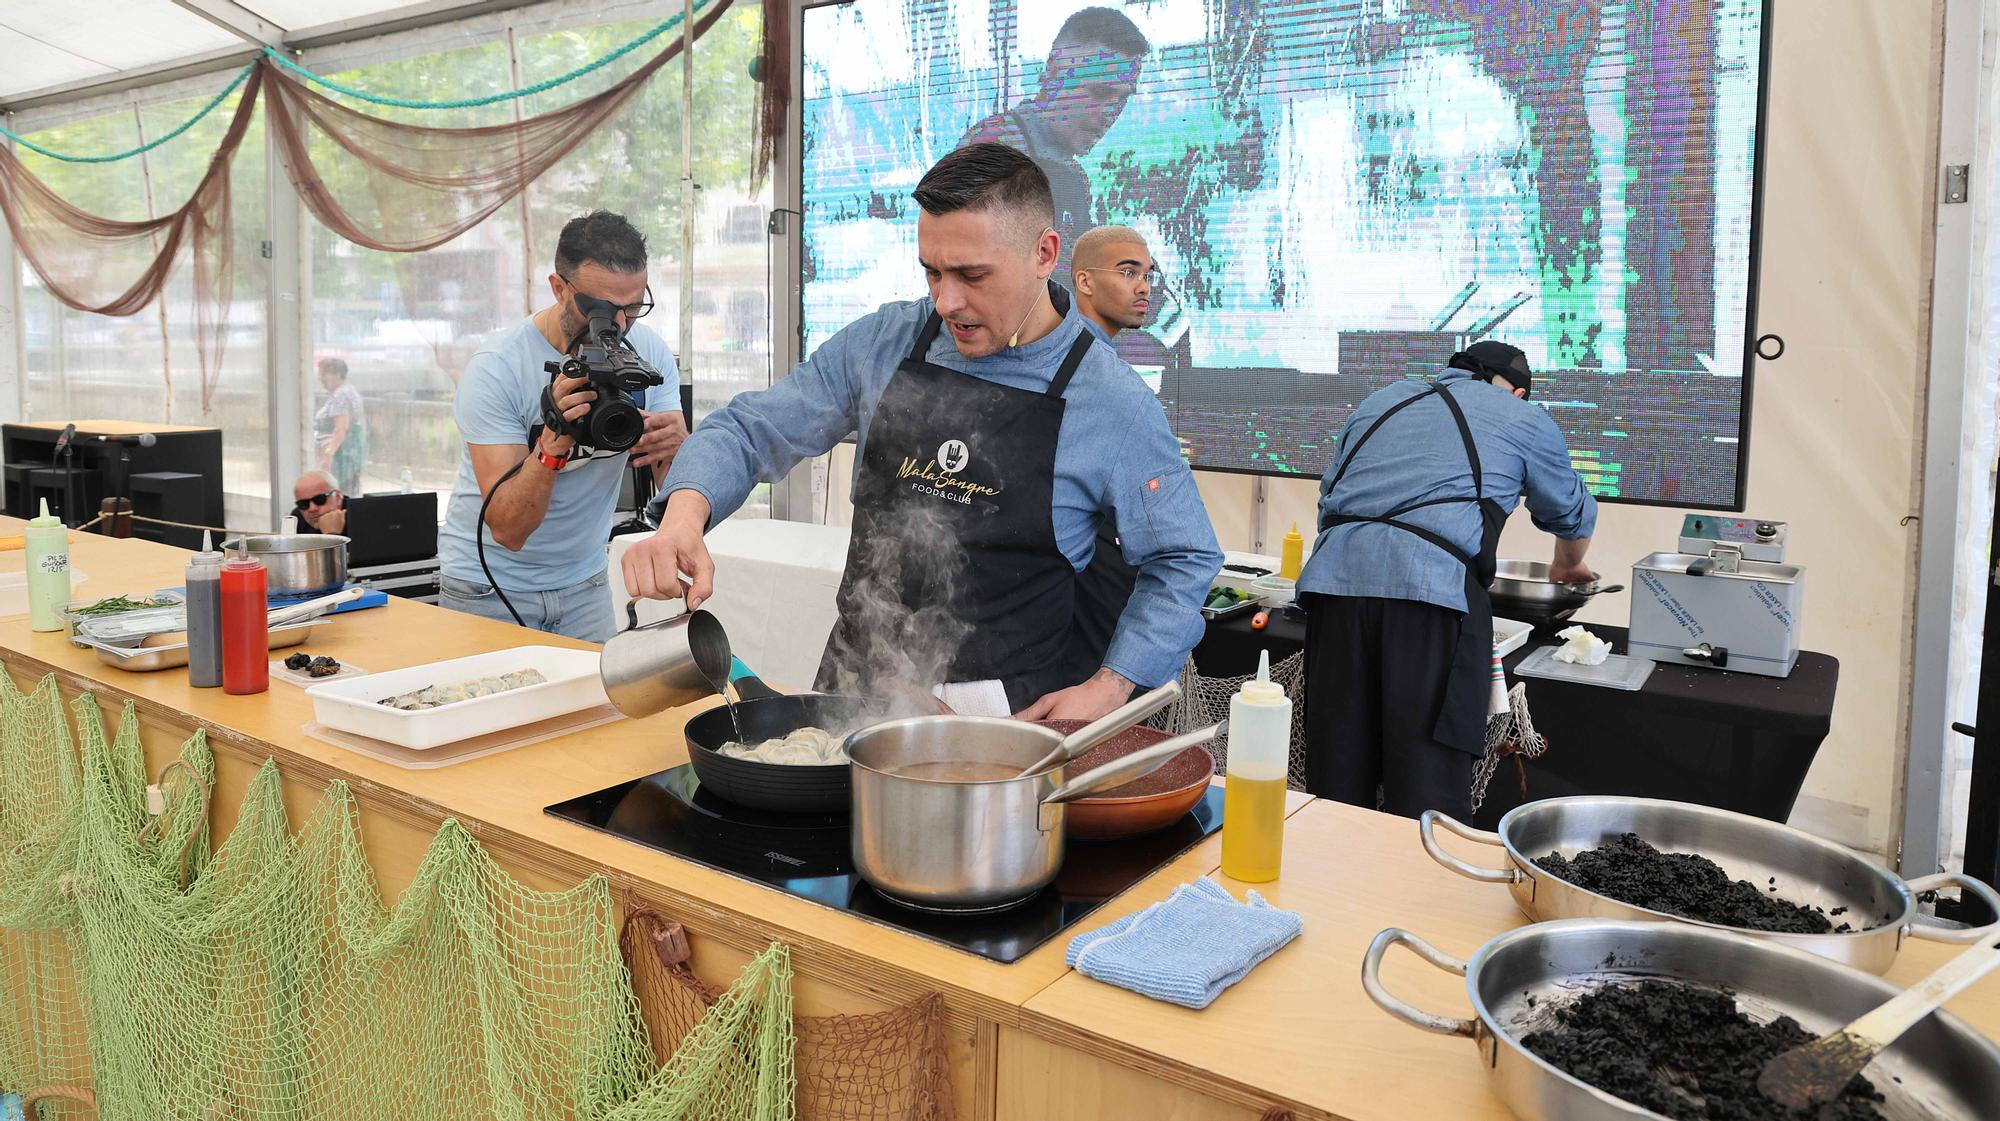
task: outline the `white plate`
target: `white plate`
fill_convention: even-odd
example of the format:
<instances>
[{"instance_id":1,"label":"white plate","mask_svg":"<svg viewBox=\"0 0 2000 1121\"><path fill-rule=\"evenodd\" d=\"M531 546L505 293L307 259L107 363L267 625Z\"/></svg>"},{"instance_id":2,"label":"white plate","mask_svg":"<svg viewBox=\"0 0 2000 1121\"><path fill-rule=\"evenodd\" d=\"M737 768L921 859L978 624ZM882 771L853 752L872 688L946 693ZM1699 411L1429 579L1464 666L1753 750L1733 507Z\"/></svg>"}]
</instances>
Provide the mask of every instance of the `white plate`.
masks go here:
<instances>
[{"instance_id":1,"label":"white plate","mask_svg":"<svg viewBox=\"0 0 2000 1121\"><path fill-rule=\"evenodd\" d=\"M421 750L476 737L608 703L599 675L600 652L545 646L527 646L314 685L306 689L318 724L406 748ZM405 711L380 705L379 700L435 685L446 685L533 668L548 678L544 683L419 711Z\"/></svg>"}]
</instances>

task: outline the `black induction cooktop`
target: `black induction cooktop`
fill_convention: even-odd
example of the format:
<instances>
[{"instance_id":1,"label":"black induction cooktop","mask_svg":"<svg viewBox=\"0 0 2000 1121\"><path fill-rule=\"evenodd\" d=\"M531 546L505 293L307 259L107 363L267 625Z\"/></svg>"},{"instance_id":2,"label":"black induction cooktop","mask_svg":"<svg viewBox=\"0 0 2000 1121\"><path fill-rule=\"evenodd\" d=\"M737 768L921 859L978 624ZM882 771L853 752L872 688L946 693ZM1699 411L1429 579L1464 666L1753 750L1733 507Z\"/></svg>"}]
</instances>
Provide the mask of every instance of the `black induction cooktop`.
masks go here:
<instances>
[{"instance_id":1,"label":"black induction cooktop","mask_svg":"<svg viewBox=\"0 0 2000 1121\"><path fill-rule=\"evenodd\" d=\"M1017 961L1110 899L1169 863L1222 825L1223 791L1213 786L1188 814L1164 831L1141 837L1111 841L1069 840L1064 865L1054 884L1016 907L993 913L958 915L918 912L882 896L860 878L851 861L847 815L777 814L739 806L701 788L691 767L684 765L547 807L547 813L890 927L1001 963Z\"/></svg>"}]
</instances>

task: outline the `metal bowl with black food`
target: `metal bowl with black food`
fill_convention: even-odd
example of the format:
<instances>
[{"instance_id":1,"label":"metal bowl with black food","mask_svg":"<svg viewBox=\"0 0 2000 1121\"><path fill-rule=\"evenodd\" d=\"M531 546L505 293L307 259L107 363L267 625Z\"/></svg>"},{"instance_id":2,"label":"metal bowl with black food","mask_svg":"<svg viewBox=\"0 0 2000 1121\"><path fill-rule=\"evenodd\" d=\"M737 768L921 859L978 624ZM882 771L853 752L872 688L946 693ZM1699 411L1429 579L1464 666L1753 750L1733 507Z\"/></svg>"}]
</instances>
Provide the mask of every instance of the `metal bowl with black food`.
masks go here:
<instances>
[{"instance_id":1,"label":"metal bowl with black food","mask_svg":"<svg viewBox=\"0 0 2000 1121\"><path fill-rule=\"evenodd\" d=\"M1496 578L1489 591L1492 613L1497 616L1527 623L1542 631L1567 619L1597 596L1623 592L1623 585L1604 585L1599 582L1584 584L1556 582L1549 578L1549 563L1501 558L1496 565Z\"/></svg>"},{"instance_id":2,"label":"metal bowl with black food","mask_svg":"<svg viewBox=\"0 0 2000 1121\"><path fill-rule=\"evenodd\" d=\"M1974 941L1993 928L1948 927L1919 915L1918 896L1955 885L2000 911L2000 897L1987 884L1957 872L1905 880L1849 849L1782 823L1691 803L1617 796L1575 796L1530 802L1506 813L1495 832L1473 829L1433 809L1420 818L1419 838L1428 853L1441 865L1472 880L1507 885L1522 913L1532 921L1587 917L1666 921L1724 931L1744 938L1781 943L1876 974L1888 971L1907 937L1958 944ZM1673 887L1689 883L1687 862L1698 857L1720 868L1708 876L1736 895L1769 896L1753 908L1740 907L1724 896L1716 917L1732 916L1733 922L1710 921L1670 909ZM1594 890L1579 881L1582 856L1595 850L1614 860L1623 854L1611 847L1631 838L1662 854L1658 874ZM1505 867L1474 864L1443 850L1435 831L1441 828L1471 842L1502 850ZM1763 916L1806 921L1763 922Z\"/></svg>"},{"instance_id":3,"label":"metal bowl with black food","mask_svg":"<svg viewBox=\"0 0 2000 1121\"><path fill-rule=\"evenodd\" d=\"M1760 1097L1754 1080L1769 1054L1839 1029L1901 991L1882 979L1788 946L1743 938L1728 931L1668 923L1573 918L1520 928L1489 940L1467 960L1457 959L1405 929L1384 929L1367 950L1362 967L1363 990L1380 1008L1418 1029L1473 1039L1478 1063L1495 1093L1521 1121L1659 1121L1682 1118L1879 1118L1885 1121L1987 1121L2000 1116L2000 1046L1948 1012L1934 1012L1875 1058L1826 1112L1795 1112ZM1400 944L1439 969L1464 976L1471 1017L1423 1011L1389 993L1380 974L1385 952ZM1698 1001L1727 1019L1727 1040L1670 1012ZM1637 1007L1610 1030L1582 1022L1605 1018L1585 1002L1604 1008Z\"/></svg>"}]
</instances>

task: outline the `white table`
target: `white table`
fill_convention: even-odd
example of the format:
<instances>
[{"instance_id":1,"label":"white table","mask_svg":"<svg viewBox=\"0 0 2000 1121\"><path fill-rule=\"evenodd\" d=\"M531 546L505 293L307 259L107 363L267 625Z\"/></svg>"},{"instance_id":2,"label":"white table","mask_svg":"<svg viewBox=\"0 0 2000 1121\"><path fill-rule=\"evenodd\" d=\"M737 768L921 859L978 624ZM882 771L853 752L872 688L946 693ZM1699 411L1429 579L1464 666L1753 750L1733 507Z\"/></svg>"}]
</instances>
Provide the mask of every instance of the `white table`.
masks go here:
<instances>
[{"instance_id":1,"label":"white table","mask_svg":"<svg viewBox=\"0 0 2000 1121\"><path fill-rule=\"evenodd\" d=\"M704 607L723 624L735 655L772 686L788 691L809 689L836 616L835 598L845 561L850 533L846 527L746 518L728 520L710 531L705 540L716 566L714 595ZM626 595L620 561L625 548L648 535L636 534L616 538L610 543L609 586L619 627L624 628ZM680 601L647 600L638 605L641 624L679 615L683 609Z\"/></svg>"}]
</instances>

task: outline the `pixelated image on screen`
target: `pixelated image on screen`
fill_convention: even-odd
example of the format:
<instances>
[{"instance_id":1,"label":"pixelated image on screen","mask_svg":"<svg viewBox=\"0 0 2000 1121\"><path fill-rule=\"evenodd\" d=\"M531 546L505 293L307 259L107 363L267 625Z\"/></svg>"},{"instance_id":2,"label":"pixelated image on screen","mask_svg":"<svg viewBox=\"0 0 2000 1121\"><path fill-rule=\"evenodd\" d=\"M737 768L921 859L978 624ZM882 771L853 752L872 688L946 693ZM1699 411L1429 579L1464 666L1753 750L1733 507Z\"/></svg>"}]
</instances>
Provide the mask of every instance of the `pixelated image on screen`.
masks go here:
<instances>
[{"instance_id":1,"label":"pixelated image on screen","mask_svg":"<svg viewBox=\"0 0 2000 1121\"><path fill-rule=\"evenodd\" d=\"M1578 467L1600 497L1686 506L1737 504L1746 413L1756 148L1764 13L1762 0L1158 0L1094 7L1068 0L853 0L806 10L803 39L804 330L807 352L884 301L924 296L911 189L932 162L966 141L999 140L1024 149L1050 175L1064 251L1095 224L1129 225L1145 237L1162 275L1143 324L1118 336L1118 352L1151 382L1197 468L1317 476L1325 471L1339 427L1363 397L1398 378L1433 375L1467 342L1492 337L1523 348L1538 373L1534 396L1566 432Z\"/></svg>"}]
</instances>

